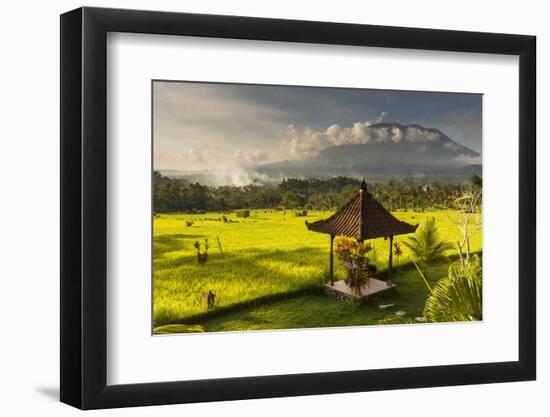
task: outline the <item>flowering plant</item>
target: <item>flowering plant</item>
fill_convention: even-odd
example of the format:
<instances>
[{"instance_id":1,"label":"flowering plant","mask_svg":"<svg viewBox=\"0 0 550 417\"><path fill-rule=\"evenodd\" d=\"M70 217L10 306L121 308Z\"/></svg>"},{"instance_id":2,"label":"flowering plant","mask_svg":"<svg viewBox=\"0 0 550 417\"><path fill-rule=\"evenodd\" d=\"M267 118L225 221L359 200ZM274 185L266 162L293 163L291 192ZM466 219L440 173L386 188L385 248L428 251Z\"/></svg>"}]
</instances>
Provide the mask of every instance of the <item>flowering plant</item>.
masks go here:
<instances>
[{"instance_id":1,"label":"flowering plant","mask_svg":"<svg viewBox=\"0 0 550 417\"><path fill-rule=\"evenodd\" d=\"M370 278L376 271L376 266L370 263L370 259L367 255L374 248L367 242L362 243L353 238L338 236L335 241L335 251L336 255L346 270L347 274L345 281L346 283L356 295L360 295L362 288L369 285Z\"/></svg>"}]
</instances>

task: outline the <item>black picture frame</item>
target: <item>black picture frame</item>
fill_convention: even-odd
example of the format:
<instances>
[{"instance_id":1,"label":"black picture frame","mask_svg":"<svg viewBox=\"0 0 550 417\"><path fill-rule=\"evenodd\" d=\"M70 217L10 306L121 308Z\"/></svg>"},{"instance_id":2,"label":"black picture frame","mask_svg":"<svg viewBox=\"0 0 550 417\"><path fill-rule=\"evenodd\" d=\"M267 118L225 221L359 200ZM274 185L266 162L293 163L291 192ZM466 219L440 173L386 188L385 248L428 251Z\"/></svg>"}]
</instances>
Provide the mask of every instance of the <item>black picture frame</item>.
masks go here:
<instances>
[{"instance_id":1,"label":"black picture frame","mask_svg":"<svg viewBox=\"0 0 550 417\"><path fill-rule=\"evenodd\" d=\"M532 36L287 20L84 7L61 15L61 315L61 401L82 409L89 409L321 394L534 380L536 376L536 51L536 38ZM107 172L106 49L108 32L120 32L328 44L517 55L519 62L519 361L505 362L265 376L107 386L107 303Z\"/></svg>"}]
</instances>

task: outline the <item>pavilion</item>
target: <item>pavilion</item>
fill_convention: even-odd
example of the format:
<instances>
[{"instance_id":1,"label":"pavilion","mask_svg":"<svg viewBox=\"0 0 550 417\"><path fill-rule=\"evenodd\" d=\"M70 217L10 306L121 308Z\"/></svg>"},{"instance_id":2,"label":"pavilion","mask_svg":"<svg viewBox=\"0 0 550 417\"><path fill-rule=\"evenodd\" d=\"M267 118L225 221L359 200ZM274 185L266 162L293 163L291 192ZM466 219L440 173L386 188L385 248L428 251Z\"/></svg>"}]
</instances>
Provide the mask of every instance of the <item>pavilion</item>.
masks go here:
<instances>
[{"instance_id":1,"label":"pavilion","mask_svg":"<svg viewBox=\"0 0 550 417\"><path fill-rule=\"evenodd\" d=\"M391 285L392 271L392 248L394 236L416 232L417 225L412 225L397 219L388 211L368 192L364 178L357 195L329 218L311 223L305 222L308 230L330 235L330 261L329 266L330 286L334 286L333 244L335 236L343 236L355 238L361 243L365 240L383 237L389 239L390 248L389 252L388 281Z\"/></svg>"}]
</instances>

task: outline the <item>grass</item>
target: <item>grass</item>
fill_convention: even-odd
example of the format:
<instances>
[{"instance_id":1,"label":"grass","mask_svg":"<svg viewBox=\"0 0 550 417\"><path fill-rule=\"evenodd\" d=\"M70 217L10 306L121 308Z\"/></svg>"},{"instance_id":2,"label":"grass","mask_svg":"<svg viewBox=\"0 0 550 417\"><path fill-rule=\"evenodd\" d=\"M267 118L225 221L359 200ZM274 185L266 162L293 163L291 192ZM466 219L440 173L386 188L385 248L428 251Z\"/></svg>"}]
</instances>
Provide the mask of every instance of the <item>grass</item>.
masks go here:
<instances>
[{"instance_id":1,"label":"grass","mask_svg":"<svg viewBox=\"0 0 550 417\"><path fill-rule=\"evenodd\" d=\"M399 281L399 286L396 290L388 292L361 304L341 301L323 294L312 294L266 303L255 307L251 307L208 319L199 320L198 323L207 331L232 331L278 329L288 329L372 325L395 315L396 311L405 311L407 318L413 319L422 316L425 301L428 294L425 286L418 278L415 271L408 264L406 269L401 270L398 277ZM433 270L441 277L446 271L445 265L440 265ZM383 309L378 306L393 304Z\"/></svg>"},{"instance_id":2,"label":"grass","mask_svg":"<svg viewBox=\"0 0 550 417\"><path fill-rule=\"evenodd\" d=\"M252 210L249 218L236 217L234 213L182 214L162 215L154 219L154 326L175 324L198 325L206 331L296 328L374 324L401 309L411 317L420 316L426 297L426 288L404 254L398 262L403 265L394 278L399 290L358 306L336 300L318 293L328 276L329 236L306 230L304 219L310 222L329 216L329 212L309 212L307 217L296 217L293 211L280 212L259 210ZM460 236L457 228L449 219L449 211L428 211L423 213L403 212L393 213L400 219L414 224L420 222L427 216L435 217L442 237L453 242ZM387 266L389 242L377 238L374 242L376 262L382 273ZM193 242L209 239L209 258L206 265L198 265ZM216 294L216 309L206 311L204 293L210 290ZM434 281L446 274L448 262L433 267L430 275ZM472 251L481 251L481 234L472 240ZM395 304L389 311L378 308L378 304ZM336 276L342 278L344 273L336 261ZM170 329L156 327L155 333L171 333ZM447 255L456 255L456 250L450 250ZM185 226L188 220L193 220L192 226ZM224 214L229 221L221 221Z\"/></svg>"}]
</instances>

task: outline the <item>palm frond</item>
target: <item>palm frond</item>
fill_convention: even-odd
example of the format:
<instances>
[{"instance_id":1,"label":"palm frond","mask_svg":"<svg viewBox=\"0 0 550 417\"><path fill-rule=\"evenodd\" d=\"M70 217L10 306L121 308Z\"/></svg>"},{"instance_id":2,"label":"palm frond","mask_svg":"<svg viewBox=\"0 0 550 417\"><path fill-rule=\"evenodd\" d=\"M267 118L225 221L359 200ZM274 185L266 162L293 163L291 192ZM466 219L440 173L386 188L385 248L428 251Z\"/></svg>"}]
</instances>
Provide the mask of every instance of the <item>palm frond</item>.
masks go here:
<instances>
[{"instance_id":1,"label":"palm frond","mask_svg":"<svg viewBox=\"0 0 550 417\"><path fill-rule=\"evenodd\" d=\"M421 270L416 262L413 261L413 263L423 280L428 289L431 294L433 294L433 291L427 280L425 275Z\"/></svg>"},{"instance_id":2,"label":"palm frond","mask_svg":"<svg viewBox=\"0 0 550 417\"><path fill-rule=\"evenodd\" d=\"M403 245L409 250L413 260L419 264L425 275L427 275L428 268L431 263L444 257L445 251L451 248L451 246L448 242L440 240L436 223L433 217L425 220L419 227L413 236L410 236L407 240L403 241Z\"/></svg>"},{"instance_id":3,"label":"palm frond","mask_svg":"<svg viewBox=\"0 0 550 417\"><path fill-rule=\"evenodd\" d=\"M439 280L432 293L428 298L425 305L424 314L427 321L436 322L461 321L476 321L482 319L482 272L481 261L476 254L468 263L463 266L460 262L453 263L449 268L449 272L447 277Z\"/></svg>"}]
</instances>

